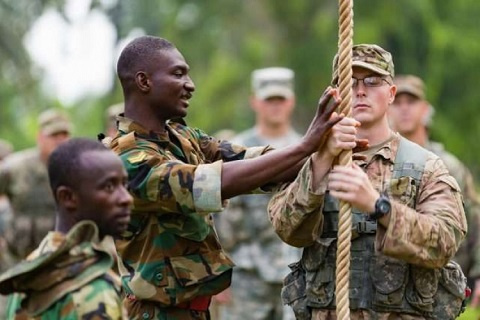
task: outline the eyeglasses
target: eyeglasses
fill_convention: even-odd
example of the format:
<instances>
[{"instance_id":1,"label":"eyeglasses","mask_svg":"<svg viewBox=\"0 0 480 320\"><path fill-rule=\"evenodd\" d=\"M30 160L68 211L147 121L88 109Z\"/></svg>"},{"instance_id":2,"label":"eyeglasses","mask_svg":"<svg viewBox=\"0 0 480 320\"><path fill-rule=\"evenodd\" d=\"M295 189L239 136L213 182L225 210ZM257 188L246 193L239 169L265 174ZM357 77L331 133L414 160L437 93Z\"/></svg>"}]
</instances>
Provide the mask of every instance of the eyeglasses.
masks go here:
<instances>
[{"instance_id":1,"label":"eyeglasses","mask_svg":"<svg viewBox=\"0 0 480 320\"><path fill-rule=\"evenodd\" d=\"M352 88L356 88L358 84L359 81L362 81L365 87L379 87L383 85L383 81L391 85L392 84L385 79L385 78L378 76L370 76L362 79L360 79L352 77Z\"/></svg>"}]
</instances>

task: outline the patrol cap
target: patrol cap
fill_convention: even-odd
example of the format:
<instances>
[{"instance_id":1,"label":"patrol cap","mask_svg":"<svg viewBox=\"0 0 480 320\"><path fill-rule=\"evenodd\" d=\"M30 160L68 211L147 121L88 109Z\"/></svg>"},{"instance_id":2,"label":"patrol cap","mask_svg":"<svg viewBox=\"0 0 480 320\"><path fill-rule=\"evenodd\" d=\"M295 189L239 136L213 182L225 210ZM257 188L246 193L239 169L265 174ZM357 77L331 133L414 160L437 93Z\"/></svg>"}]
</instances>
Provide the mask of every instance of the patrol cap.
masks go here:
<instances>
[{"instance_id":1,"label":"patrol cap","mask_svg":"<svg viewBox=\"0 0 480 320\"><path fill-rule=\"evenodd\" d=\"M394 77L394 65L392 56L390 53L379 46L374 44L359 44L352 47L352 67L359 67L367 69L381 75ZM333 71L332 84L337 84L338 80L338 52L333 60Z\"/></svg>"},{"instance_id":2,"label":"patrol cap","mask_svg":"<svg viewBox=\"0 0 480 320\"><path fill-rule=\"evenodd\" d=\"M0 139L0 160L4 159L7 156L13 151L13 149L12 145L8 142L4 140Z\"/></svg>"},{"instance_id":3,"label":"patrol cap","mask_svg":"<svg viewBox=\"0 0 480 320\"><path fill-rule=\"evenodd\" d=\"M62 132L71 133L72 129L72 125L68 118L66 114L56 109L48 109L40 114L38 120L38 124L40 129L43 133L47 135L51 135Z\"/></svg>"},{"instance_id":4,"label":"patrol cap","mask_svg":"<svg viewBox=\"0 0 480 320\"><path fill-rule=\"evenodd\" d=\"M291 69L280 67L273 67L269 68L265 68L252 71L252 89L255 96L260 99L267 99L273 97L282 97L286 99L290 98L294 96L293 82L294 78L294 73Z\"/></svg>"},{"instance_id":5,"label":"patrol cap","mask_svg":"<svg viewBox=\"0 0 480 320\"><path fill-rule=\"evenodd\" d=\"M403 93L409 94L421 100L425 100L424 82L418 77L413 75L399 75L394 78L394 84L396 85L397 89L396 95Z\"/></svg>"}]
</instances>

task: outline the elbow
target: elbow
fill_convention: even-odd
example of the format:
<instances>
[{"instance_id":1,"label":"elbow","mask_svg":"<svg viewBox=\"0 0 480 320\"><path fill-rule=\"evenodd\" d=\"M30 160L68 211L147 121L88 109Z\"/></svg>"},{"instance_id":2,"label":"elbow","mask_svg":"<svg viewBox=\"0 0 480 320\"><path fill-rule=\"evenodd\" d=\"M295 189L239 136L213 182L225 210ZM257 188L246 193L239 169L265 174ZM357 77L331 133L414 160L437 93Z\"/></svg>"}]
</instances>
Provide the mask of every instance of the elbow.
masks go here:
<instances>
[{"instance_id":1,"label":"elbow","mask_svg":"<svg viewBox=\"0 0 480 320\"><path fill-rule=\"evenodd\" d=\"M282 239L282 241L293 247L301 248L309 246L314 243L314 239L311 237L300 236L300 235L289 232L290 233L282 232L284 233L280 232L277 231L278 236Z\"/></svg>"}]
</instances>

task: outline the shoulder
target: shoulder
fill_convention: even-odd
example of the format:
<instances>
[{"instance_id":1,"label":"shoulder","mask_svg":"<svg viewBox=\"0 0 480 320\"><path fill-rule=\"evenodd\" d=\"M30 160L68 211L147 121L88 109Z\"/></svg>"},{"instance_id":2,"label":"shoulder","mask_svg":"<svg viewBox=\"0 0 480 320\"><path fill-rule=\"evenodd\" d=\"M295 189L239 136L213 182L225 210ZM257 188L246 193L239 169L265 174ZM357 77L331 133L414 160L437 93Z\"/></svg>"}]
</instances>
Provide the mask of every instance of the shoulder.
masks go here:
<instances>
[{"instance_id":1,"label":"shoulder","mask_svg":"<svg viewBox=\"0 0 480 320\"><path fill-rule=\"evenodd\" d=\"M40 163L40 159L38 149L32 148L13 153L5 158L2 167L6 170L15 170L23 168L27 165L35 164Z\"/></svg>"}]
</instances>

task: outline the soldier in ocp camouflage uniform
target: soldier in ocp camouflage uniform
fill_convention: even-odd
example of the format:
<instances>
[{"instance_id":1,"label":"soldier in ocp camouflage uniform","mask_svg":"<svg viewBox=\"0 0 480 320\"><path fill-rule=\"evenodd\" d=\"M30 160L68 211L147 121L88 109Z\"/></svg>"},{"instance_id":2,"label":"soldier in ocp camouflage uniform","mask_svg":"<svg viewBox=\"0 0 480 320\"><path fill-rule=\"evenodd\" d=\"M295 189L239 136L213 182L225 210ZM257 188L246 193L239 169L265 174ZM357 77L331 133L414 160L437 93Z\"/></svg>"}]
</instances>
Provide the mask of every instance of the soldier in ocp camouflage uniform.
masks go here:
<instances>
[{"instance_id":1,"label":"soldier in ocp camouflage uniform","mask_svg":"<svg viewBox=\"0 0 480 320\"><path fill-rule=\"evenodd\" d=\"M413 75L398 75L394 79L397 89L395 101L389 109L389 119L393 129L398 131L401 135L438 155L445 164L451 174L456 180L461 188L465 205L465 211L469 232L454 258L461 266L469 281L469 286L473 289L477 286L479 290L473 290L472 301L480 299L480 286L474 283L480 279L480 238L478 234L480 227L480 202L474 186L472 174L462 162L452 154L445 150L441 143L430 141L428 129L430 127L433 113L433 108L426 99L423 80Z\"/></svg>"},{"instance_id":2,"label":"soldier in ocp camouflage uniform","mask_svg":"<svg viewBox=\"0 0 480 320\"><path fill-rule=\"evenodd\" d=\"M269 205L269 212L276 231L286 243L305 248L301 261L292 266L293 271L286 279L282 293L284 300L292 306L299 319L336 319L335 278L339 200L352 204L352 230L349 289L350 319L454 319L460 311L465 297L466 280L459 266L451 260L464 237L467 229L459 186L437 156L393 132L388 125L387 110L395 97L396 88L393 84L394 69L392 55L377 45L363 44L353 46L352 75L353 97L351 118L345 118L335 126L319 153L312 155L300 172L296 180L273 197ZM331 165L341 151L356 147L356 139L367 139L370 145L367 151L353 153L353 166ZM338 55L334 62L333 84L337 83Z\"/></svg>"},{"instance_id":3,"label":"soldier in ocp camouflage uniform","mask_svg":"<svg viewBox=\"0 0 480 320\"><path fill-rule=\"evenodd\" d=\"M233 263L220 246L213 224L211 213L223 210L223 200L262 187L268 190L267 182L285 181L294 177L307 156L318 149L321 138L341 117L332 116L333 110L338 101L335 90L328 90L320 100L317 112L306 134L301 141L285 149L272 151L269 147L246 148L212 138L200 130L188 127L181 118L185 117L195 87L189 75L189 67L182 55L169 41L157 37L146 36L133 39L122 52L117 65L117 71L125 95L125 116L118 116L118 133L111 143L112 149L120 155L129 175L128 187L134 198L134 206L128 230L116 243L120 260L120 271L126 294L125 302L131 319L209 319L208 307L212 296L224 290L230 283ZM334 103L327 106L329 99L335 99Z\"/></svg>"},{"instance_id":4,"label":"soldier in ocp camouflage uniform","mask_svg":"<svg viewBox=\"0 0 480 320\"><path fill-rule=\"evenodd\" d=\"M6 238L10 252L17 261L24 258L37 247L42 239L54 226L54 215L55 207L53 198L49 187L46 166L50 153L61 143L69 139L72 130L72 126L65 114L52 108L41 113L38 120L39 131L37 137L37 147L12 154L6 158L0 167L0 195L7 195L13 211L12 227L7 231Z\"/></svg>"},{"instance_id":5,"label":"soldier in ocp camouflage uniform","mask_svg":"<svg viewBox=\"0 0 480 320\"><path fill-rule=\"evenodd\" d=\"M215 216L220 240L236 264L233 274L231 288L231 301L225 305L220 320L234 319L269 320L295 319L293 313L289 307L284 307L280 295L283 279L288 273L288 264L298 260L301 254L300 250L287 245L280 240L273 229L269 220L266 208L270 199L270 195L242 195L232 199L224 213ZM295 97L293 89L294 72L286 68L271 67L252 71L252 84L253 94L251 98L251 106L256 115L255 127L241 133L232 139L234 143L250 147L265 145L270 145L276 149L285 147L298 141L302 137L291 127L291 118L295 103Z\"/></svg>"},{"instance_id":6,"label":"soldier in ocp camouflage uniform","mask_svg":"<svg viewBox=\"0 0 480 320\"><path fill-rule=\"evenodd\" d=\"M57 215L55 231L49 232L40 245L28 258L0 276L0 294L11 294L7 312L7 319L25 320L30 319L48 320L53 319L75 320L84 319L110 319L115 320L128 319L120 297L121 283L117 275L111 270L113 259L108 247L108 235L117 236L126 229L129 221L132 199L125 187L127 176L124 168L119 158L99 142L87 139L72 139L59 147L50 157L48 170L51 186L57 205Z\"/></svg>"}]
</instances>

